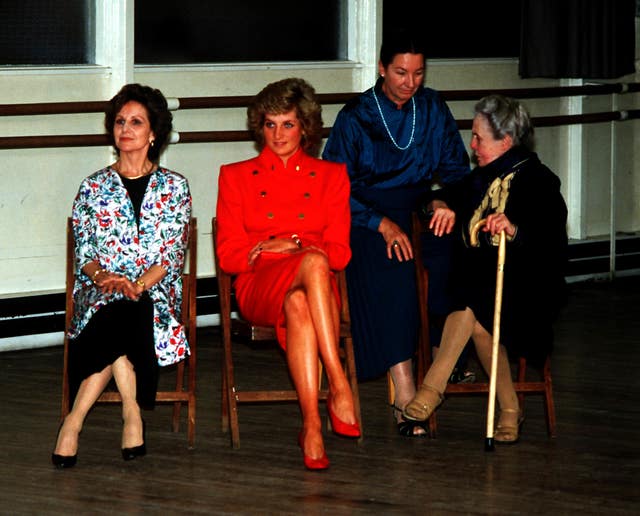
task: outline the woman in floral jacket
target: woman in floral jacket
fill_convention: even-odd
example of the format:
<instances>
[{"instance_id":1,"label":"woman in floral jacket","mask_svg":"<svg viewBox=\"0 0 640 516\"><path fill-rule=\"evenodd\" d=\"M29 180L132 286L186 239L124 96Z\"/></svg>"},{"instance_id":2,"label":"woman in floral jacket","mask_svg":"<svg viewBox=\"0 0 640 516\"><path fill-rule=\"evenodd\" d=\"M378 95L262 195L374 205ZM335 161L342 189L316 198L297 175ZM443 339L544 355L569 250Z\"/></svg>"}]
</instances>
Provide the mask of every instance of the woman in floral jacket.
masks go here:
<instances>
[{"instance_id":1,"label":"woman in floral jacket","mask_svg":"<svg viewBox=\"0 0 640 516\"><path fill-rule=\"evenodd\" d=\"M69 335L69 374L72 408L59 430L52 461L59 468L73 467L77 459L78 437L87 413L113 376L122 398L122 456L127 461L145 454L144 424L140 408L153 409L157 387L157 367L179 362L189 351L180 317L182 290L181 278L186 248L191 205L191 198L187 180L179 174L158 166L157 160L168 139L172 126L172 117L162 92L137 84L128 84L111 100L106 111L105 126L118 156L116 163L94 173L82 182L74 202L72 216L75 241L76 273L74 288L75 309Z\"/></svg>"}]
</instances>

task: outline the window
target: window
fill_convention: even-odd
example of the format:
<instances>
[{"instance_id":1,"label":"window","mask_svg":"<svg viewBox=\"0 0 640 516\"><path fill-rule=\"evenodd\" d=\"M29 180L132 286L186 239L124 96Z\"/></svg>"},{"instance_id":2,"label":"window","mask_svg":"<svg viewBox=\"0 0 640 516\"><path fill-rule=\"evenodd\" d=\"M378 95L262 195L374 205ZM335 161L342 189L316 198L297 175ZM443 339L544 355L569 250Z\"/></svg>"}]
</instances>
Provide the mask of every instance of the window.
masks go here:
<instances>
[{"instance_id":1,"label":"window","mask_svg":"<svg viewBox=\"0 0 640 516\"><path fill-rule=\"evenodd\" d=\"M86 64L93 62L93 0L65 0L64 4L47 0L15 0L0 2L0 20L2 20L2 29L0 33L0 65L41 65Z\"/></svg>"},{"instance_id":2,"label":"window","mask_svg":"<svg viewBox=\"0 0 640 516\"><path fill-rule=\"evenodd\" d=\"M346 0L325 0L313 3L312 9L297 0L276 0L269 2L262 0L242 0L212 2L208 0L182 0L178 2L159 2L155 0L135 0L135 64L220 63L237 62L312 61L346 59L346 38L341 37L346 23Z\"/></svg>"},{"instance_id":3,"label":"window","mask_svg":"<svg viewBox=\"0 0 640 516\"><path fill-rule=\"evenodd\" d=\"M393 0L384 0L383 5L383 31L385 32L395 27L406 27L408 22L423 36L426 46L427 58L478 58L501 57L518 57L520 46L520 22L521 0L493 0L489 2L450 0L439 2L427 2L423 0L407 0L400 2Z\"/></svg>"}]
</instances>

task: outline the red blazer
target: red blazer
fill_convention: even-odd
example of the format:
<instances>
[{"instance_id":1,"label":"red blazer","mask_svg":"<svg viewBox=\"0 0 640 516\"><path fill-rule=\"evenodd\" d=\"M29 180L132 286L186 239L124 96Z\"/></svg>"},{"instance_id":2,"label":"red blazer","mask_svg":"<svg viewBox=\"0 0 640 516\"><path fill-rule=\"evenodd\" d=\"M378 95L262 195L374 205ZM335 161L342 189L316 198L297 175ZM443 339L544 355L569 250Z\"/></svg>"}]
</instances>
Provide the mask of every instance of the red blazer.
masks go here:
<instances>
[{"instance_id":1,"label":"red blazer","mask_svg":"<svg viewBox=\"0 0 640 516\"><path fill-rule=\"evenodd\" d=\"M274 237L290 237L294 234L299 235L303 246L313 245L324 250L328 256L330 269L343 270L351 258L350 241L350 184L345 165L313 158L300 150L288 160L286 169L281 159L266 146L258 157L244 161L221 166L219 178L217 209L217 233L216 248L221 268L232 275L252 270L248 264L248 254L257 242Z\"/></svg>"}]
</instances>

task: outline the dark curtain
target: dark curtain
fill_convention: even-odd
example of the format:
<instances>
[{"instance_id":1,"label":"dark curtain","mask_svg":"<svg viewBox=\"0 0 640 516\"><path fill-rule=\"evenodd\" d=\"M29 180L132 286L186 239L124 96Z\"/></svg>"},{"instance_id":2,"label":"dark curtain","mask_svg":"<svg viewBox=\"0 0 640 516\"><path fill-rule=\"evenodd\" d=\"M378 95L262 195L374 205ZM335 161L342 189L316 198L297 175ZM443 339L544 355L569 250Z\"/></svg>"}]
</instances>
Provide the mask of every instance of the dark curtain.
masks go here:
<instances>
[{"instance_id":1,"label":"dark curtain","mask_svg":"<svg viewBox=\"0 0 640 516\"><path fill-rule=\"evenodd\" d=\"M522 78L544 77L549 78L589 78L596 79L615 78L635 72L635 24L636 0L522 0L522 22L519 73Z\"/></svg>"}]
</instances>

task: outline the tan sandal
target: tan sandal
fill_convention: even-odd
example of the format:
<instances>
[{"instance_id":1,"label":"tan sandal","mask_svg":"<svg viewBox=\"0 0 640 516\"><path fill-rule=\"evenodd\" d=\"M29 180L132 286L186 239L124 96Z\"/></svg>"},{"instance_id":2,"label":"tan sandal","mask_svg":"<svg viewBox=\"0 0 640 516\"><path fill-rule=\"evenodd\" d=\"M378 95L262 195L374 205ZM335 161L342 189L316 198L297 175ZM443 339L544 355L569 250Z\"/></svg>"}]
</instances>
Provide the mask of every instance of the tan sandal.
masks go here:
<instances>
[{"instance_id":1,"label":"tan sandal","mask_svg":"<svg viewBox=\"0 0 640 516\"><path fill-rule=\"evenodd\" d=\"M519 409L506 408L501 410L501 413L518 413L517 425L506 425L498 423L495 429L494 436L494 442L501 444L514 444L518 442L521 428L524 418L523 414L521 413Z\"/></svg>"},{"instance_id":2,"label":"tan sandal","mask_svg":"<svg viewBox=\"0 0 640 516\"><path fill-rule=\"evenodd\" d=\"M444 398L443 394L435 388L426 384L421 384L413 399L406 405L403 412L403 416L407 419L413 421L426 421L435 410L442 402ZM437 396L436 402L431 402L434 392Z\"/></svg>"}]
</instances>

